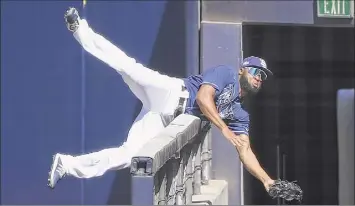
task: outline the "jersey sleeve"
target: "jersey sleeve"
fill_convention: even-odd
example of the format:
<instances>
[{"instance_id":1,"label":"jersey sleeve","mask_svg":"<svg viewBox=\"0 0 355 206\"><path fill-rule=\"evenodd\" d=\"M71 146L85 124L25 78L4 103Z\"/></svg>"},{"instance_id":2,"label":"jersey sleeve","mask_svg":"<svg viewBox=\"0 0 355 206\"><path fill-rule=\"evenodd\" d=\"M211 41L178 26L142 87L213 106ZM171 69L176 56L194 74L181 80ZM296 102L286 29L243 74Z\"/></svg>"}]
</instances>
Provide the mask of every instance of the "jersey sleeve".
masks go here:
<instances>
[{"instance_id":1,"label":"jersey sleeve","mask_svg":"<svg viewBox=\"0 0 355 206\"><path fill-rule=\"evenodd\" d=\"M249 116L246 116L237 120L231 120L227 122L227 125L231 131L235 133L237 135L244 134L248 136L249 136L249 126L250 122L249 120Z\"/></svg>"},{"instance_id":2,"label":"jersey sleeve","mask_svg":"<svg viewBox=\"0 0 355 206\"><path fill-rule=\"evenodd\" d=\"M219 66L207 70L202 76L202 81L201 85L206 84L210 85L215 88L218 92L221 92L226 86L232 82L233 82L233 77L232 69L228 67L224 66Z\"/></svg>"}]
</instances>

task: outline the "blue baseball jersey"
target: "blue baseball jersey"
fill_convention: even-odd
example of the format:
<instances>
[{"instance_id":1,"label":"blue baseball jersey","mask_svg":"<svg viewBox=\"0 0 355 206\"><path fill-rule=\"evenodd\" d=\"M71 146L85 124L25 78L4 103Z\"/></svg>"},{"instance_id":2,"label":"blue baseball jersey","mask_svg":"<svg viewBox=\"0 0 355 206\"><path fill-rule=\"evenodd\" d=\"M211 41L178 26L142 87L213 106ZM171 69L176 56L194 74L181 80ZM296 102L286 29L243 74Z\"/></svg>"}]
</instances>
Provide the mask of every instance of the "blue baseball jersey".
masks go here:
<instances>
[{"instance_id":1,"label":"blue baseball jersey","mask_svg":"<svg viewBox=\"0 0 355 206\"><path fill-rule=\"evenodd\" d=\"M204 84L208 84L215 88L216 91L215 96L215 102L218 112L220 116L232 131L237 134L244 134L249 135L249 113L242 107L239 95L239 82L237 69L223 65L209 69L206 71L199 75L194 75L184 79L185 85L190 94L186 107L185 113L197 116L203 118L205 118L198 105L196 101L197 93L200 87Z\"/></svg>"}]
</instances>

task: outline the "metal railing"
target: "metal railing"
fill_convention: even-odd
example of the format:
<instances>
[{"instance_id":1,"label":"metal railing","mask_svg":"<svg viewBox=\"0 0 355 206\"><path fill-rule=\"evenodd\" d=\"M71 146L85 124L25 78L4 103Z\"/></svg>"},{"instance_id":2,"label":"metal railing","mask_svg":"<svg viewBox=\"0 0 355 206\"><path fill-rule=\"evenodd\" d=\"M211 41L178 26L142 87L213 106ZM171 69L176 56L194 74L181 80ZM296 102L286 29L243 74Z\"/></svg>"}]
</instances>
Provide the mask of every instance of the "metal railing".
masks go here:
<instances>
[{"instance_id":1,"label":"metal railing","mask_svg":"<svg viewBox=\"0 0 355 206\"><path fill-rule=\"evenodd\" d=\"M212 158L211 151L211 126L209 122L201 120L194 116L182 114L175 119L156 137L144 145L142 149L132 158L131 170L132 180L132 205L144 205L148 204L157 205L184 205L192 203L192 195L201 195L201 185L208 185L211 174L211 162Z\"/></svg>"}]
</instances>

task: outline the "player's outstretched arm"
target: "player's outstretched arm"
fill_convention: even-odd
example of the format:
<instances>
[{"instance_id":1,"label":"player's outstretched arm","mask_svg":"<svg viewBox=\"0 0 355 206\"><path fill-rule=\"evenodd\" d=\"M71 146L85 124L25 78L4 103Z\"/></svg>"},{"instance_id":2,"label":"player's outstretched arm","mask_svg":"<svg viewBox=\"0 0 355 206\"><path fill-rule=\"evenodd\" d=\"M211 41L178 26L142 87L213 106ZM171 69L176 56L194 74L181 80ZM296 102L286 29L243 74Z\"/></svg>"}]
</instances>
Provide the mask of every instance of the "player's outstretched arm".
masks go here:
<instances>
[{"instance_id":1,"label":"player's outstretched arm","mask_svg":"<svg viewBox=\"0 0 355 206\"><path fill-rule=\"evenodd\" d=\"M208 85L202 85L198 91L196 100L202 113L218 128L219 128L222 133L236 148L238 152L240 158L246 169L255 177L261 181L264 185L266 190L268 190L269 186L274 182L261 167L256 157L250 147L249 137L245 134L237 135L233 132L232 132L221 118L218 113L214 102L215 90L212 86L207 84Z\"/></svg>"},{"instance_id":2,"label":"player's outstretched arm","mask_svg":"<svg viewBox=\"0 0 355 206\"><path fill-rule=\"evenodd\" d=\"M238 152L241 161L246 169L256 178L262 182L266 190L270 189L269 188L274 182L264 170L261 166L259 162L251 148L250 145L249 137L248 136L244 134L236 135L234 134L236 140L236 144L235 146Z\"/></svg>"},{"instance_id":3,"label":"player's outstretched arm","mask_svg":"<svg viewBox=\"0 0 355 206\"><path fill-rule=\"evenodd\" d=\"M69 31L72 31L75 38L86 51L107 64L115 70L120 71L125 68L133 67L142 66L141 64L137 63L135 59L128 56L120 49L104 37L96 32L90 27L85 19L81 19L78 12L75 8L69 8L65 14L65 20Z\"/></svg>"}]
</instances>

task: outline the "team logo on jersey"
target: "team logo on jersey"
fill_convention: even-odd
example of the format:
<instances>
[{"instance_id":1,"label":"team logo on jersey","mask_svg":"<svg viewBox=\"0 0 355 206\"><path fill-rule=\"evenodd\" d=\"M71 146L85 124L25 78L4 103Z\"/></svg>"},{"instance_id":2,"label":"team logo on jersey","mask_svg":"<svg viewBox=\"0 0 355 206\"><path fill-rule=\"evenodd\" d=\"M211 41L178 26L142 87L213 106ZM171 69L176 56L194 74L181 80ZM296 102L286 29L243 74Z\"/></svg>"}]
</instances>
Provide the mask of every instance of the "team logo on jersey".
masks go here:
<instances>
[{"instance_id":1,"label":"team logo on jersey","mask_svg":"<svg viewBox=\"0 0 355 206\"><path fill-rule=\"evenodd\" d=\"M235 91L235 87L233 84L229 84L223 89L220 95L219 95L216 103L217 109L221 118L224 119L232 119L234 118L233 107L232 103L233 101L236 97L237 92Z\"/></svg>"}]
</instances>

